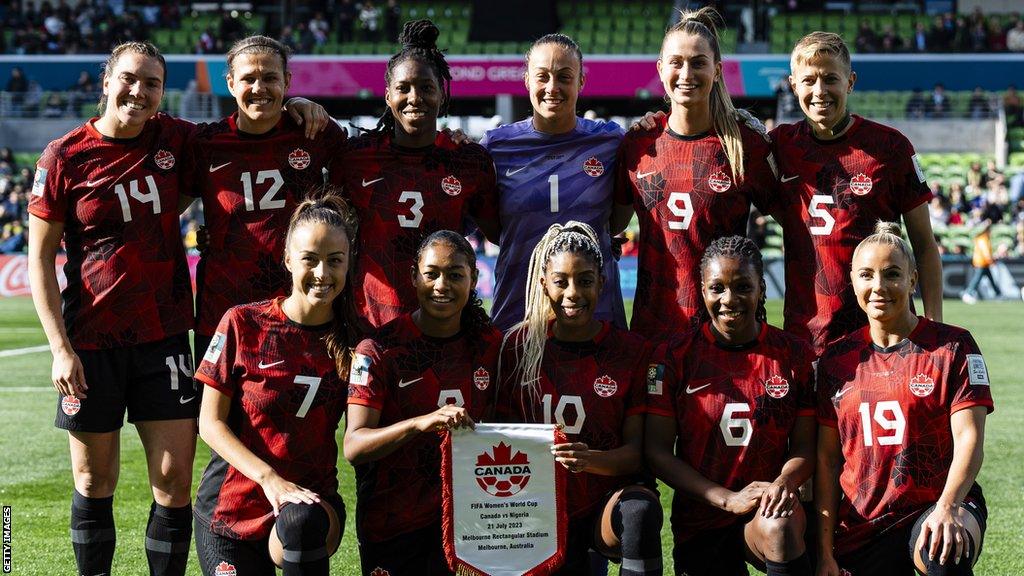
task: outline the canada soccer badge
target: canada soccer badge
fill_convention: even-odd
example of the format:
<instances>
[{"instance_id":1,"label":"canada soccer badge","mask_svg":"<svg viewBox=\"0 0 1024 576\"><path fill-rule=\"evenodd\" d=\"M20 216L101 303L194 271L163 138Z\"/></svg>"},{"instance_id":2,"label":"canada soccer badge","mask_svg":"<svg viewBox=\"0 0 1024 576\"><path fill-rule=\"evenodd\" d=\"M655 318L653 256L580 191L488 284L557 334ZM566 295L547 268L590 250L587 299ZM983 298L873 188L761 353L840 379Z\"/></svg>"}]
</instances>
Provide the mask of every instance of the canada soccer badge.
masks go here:
<instances>
[{"instance_id":1,"label":"canada soccer badge","mask_svg":"<svg viewBox=\"0 0 1024 576\"><path fill-rule=\"evenodd\" d=\"M289 154L288 159L289 164L293 169L302 170L308 167L311 162L311 158L308 152L300 148L297 148Z\"/></svg>"},{"instance_id":2,"label":"canada soccer badge","mask_svg":"<svg viewBox=\"0 0 1024 576\"><path fill-rule=\"evenodd\" d=\"M215 568L215 576L237 576L237 571L234 565L228 563L222 560Z\"/></svg>"},{"instance_id":3,"label":"canada soccer badge","mask_svg":"<svg viewBox=\"0 0 1024 576\"><path fill-rule=\"evenodd\" d=\"M475 387L482 391L487 389L490 383L490 376L488 371L484 367L479 367L474 373L473 379Z\"/></svg>"},{"instance_id":4,"label":"canada soccer badge","mask_svg":"<svg viewBox=\"0 0 1024 576\"><path fill-rule=\"evenodd\" d=\"M175 159L172 153L164 149L160 149L154 156L154 162L160 169L167 170L171 169L175 164Z\"/></svg>"},{"instance_id":5,"label":"canada soccer badge","mask_svg":"<svg viewBox=\"0 0 1024 576\"><path fill-rule=\"evenodd\" d=\"M935 387L934 380L926 374L920 373L909 380L909 390L917 397L926 397L932 393Z\"/></svg>"},{"instance_id":6,"label":"canada soccer badge","mask_svg":"<svg viewBox=\"0 0 1024 576\"><path fill-rule=\"evenodd\" d=\"M377 567L371 572L370 572L369 576L391 576L389 571L381 567Z\"/></svg>"},{"instance_id":7,"label":"canada soccer badge","mask_svg":"<svg viewBox=\"0 0 1024 576\"><path fill-rule=\"evenodd\" d=\"M453 175L447 175L441 182L441 189L447 194L451 196L456 196L461 193L462 189L461 182Z\"/></svg>"},{"instance_id":8,"label":"canada soccer badge","mask_svg":"<svg viewBox=\"0 0 1024 576\"><path fill-rule=\"evenodd\" d=\"M724 193L731 187L732 183L731 179L728 174L722 171L717 171L710 175L708 179L708 185L715 193Z\"/></svg>"},{"instance_id":9,"label":"canada soccer badge","mask_svg":"<svg viewBox=\"0 0 1024 576\"><path fill-rule=\"evenodd\" d=\"M64 396L61 402L61 410L68 416L74 416L81 410L81 402L76 396Z\"/></svg>"},{"instance_id":10,"label":"canada soccer badge","mask_svg":"<svg viewBox=\"0 0 1024 576\"><path fill-rule=\"evenodd\" d=\"M592 156L583 163L583 170L587 175L595 178L601 176L604 172L604 165L594 156Z\"/></svg>"},{"instance_id":11,"label":"canada soccer badge","mask_svg":"<svg viewBox=\"0 0 1024 576\"><path fill-rule=\"evenodd\" d=\"M594 389L598 396L606 398L614 395L617 390L617 382L609 377L608 375L604 375L594 380Z\"/></svg>"},{"instance_id":12,"label":"canada soccer badge","mask_svg":"<svg viewBox=\"0 0 1024 576\"><path fill-rule=\"evenodd\" d=\"M493 496L503 498L513 496L522 491L530 480L531 472L527 455L517 450L513 456L512 446L501 442L497 446L493 446L490 453L485 452L478 455L474 472L478 484L484 491Z\"/></svg>"},{"instance_id":13,"label":"canada soccer badge","mask_svg":"<svg viewBox=\"0 0 1024 576\"><path fill-rule=\"evenodd\" d=\"M787 380L779 375L774 375L765 382L765 388L768 395L773 398L780 399L786 396L789 391L789 384Z\"/></svg>"},{"instance_id":14,"label":"canada soccer badge","mask_svg":"<svg viewBox=\"0 0 1024 576\"><path fill-rule=\"evenodd\" d=\"M863 196L869 193L872 189L872 179L863 173L858 173L850 179L850 190L856 195Z\"/></svg>"}]
</instances>

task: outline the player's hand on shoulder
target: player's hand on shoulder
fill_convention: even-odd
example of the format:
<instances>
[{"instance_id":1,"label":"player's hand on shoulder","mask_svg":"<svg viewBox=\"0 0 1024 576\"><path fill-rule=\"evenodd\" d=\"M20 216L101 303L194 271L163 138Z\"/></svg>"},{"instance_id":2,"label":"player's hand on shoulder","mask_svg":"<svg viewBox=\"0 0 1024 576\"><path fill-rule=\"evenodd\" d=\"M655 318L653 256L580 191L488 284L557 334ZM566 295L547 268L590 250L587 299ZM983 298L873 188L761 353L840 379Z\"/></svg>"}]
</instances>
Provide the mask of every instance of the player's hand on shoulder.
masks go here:
<instances>
[{"instance_id":1,"label":"player's hand on shoulder","mask_svg":"<svg viewBox=\"0 0 1024 576\"><path fill-rule=\"evenodd\" d=\"M273 507L273 512L276 517L284 503L298 503L313 504L319 502L319 497L315 492L299 486L281 477L275 472L271 472L260 484L266 497Z\"/></svg>"},{"instance_id":2,"label":"player's hand on shoulder","mask_svg":"<svg viewBox=\"0 0 1024 576\"><path fill-rule=\"evenodd\" d=\"M780 476L766 488L761 499L758 513L767 518L782 518L791 516L796 506L799 502L799 486L793 486L787 478Z\"/></svg>"},{"instance_id":3,"label":"player's hand on shoulder","mask_svg":"<svg viewBox=\"0 0 1024 576\"><path fill-rule=\"evenodd\" d=\"M51 376L52 382L57 391L63 396L75 396L79 398L87 398L85 392L88 388L85 379L83 366L78 355L71 350L63 350L55 353L52 365Z\"/></svg>"},{"instance_id":4,"label":"player's hand on shoulder","mask_svg":"<svg viewBox=\"0 0 1024 576\"><path fill-rule=\"evenodd\" d=\"M648 112L640 119L632 124L630 127L630 131L642 131L655 129L666 116L665 111L657 110L659 111Z\"/></svg>"},{"instance_id":5,"label":"player's hand on shoulder","mask_svg":"<svg viewBox=\"0 0 1024 576\"><path fill-rule=\"evenodd\" d=\"M555 458L556 462L560 463L571 472L576 473L585 471L590 464L593 455L586 443L578 442L572 443L563 443L553 445L551 451Z\"/></svg>"},{"instance_id":6,"label":"player's hand on shoulder","mask_svg":"<svg viewBox=\"0 0 1024 576\"><path fill-rule=\"evenodd\" d=\"M415 424L416 428L421 432L440 431L445 429L449 430L460 427L475 428L475 423L464 407L457 406L453 404L449 404L430 413L417 417Z\"/></svg>"},{"instance_id":7,"label":"player's hand on shoulder","mask_svg":"<svg viewBox=\"0 0 1024 576\"><path fill-rule=\"evenodd\" d=\"M726 510L737 515L744 515L756 509L760 503L761 498L770 484L762 481L754 481L749 484L739 491L733 493L726 501Z\"/></svg>"},{"instance_id":8,"label":"player's hand on shoulder","mask_svg":"<svg viewBox=\"0 0 1024 576\"><path fill-rule=\"evenodd\" d=\"M304 98L298 97L294 97L285 102L286 110L295 122L299 125L305 127L305 134L306 138L311 139L315 138L319 133L325 129L331 119L325 108L321 105Z\"/></svg>"},{"instance_id":9,"label":"player's hand on shoulder","mask_svg":"<svg viewBox=\"0 0 1024 576\"><path fill-rule=\"evenodd\" d=\"M460 129L456 129L444 128L442 131L452 142L460 146L474 142L474 140Z\"/></svg>"}]
</instances>

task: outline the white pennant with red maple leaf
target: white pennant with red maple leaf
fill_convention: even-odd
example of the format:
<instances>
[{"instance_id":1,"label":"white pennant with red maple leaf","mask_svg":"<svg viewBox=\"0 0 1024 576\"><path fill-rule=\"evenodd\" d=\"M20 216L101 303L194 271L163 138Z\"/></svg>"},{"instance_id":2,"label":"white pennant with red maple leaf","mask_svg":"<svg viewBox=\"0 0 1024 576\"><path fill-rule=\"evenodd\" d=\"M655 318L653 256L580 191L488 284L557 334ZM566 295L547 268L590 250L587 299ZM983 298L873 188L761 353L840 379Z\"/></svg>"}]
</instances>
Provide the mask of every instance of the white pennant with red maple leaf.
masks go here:
<instances>
[{"instance_id":1,"label":"white pennant with red maple leaf","mask_svg":"<svg viewBox=\"0 0 1024 576\"><path fill-rule=\"evenodd\" d=\"M445 553L452 569L459 575L518 576L539 576L552 573L564 560L567 520L564 501L565 469L555 463L550 450L552 444L566 442L564 435L552 425L532 424L477 424L474 430L461 428L445 435L442 444L443 536Z\"/></svg>"}]
</instances>

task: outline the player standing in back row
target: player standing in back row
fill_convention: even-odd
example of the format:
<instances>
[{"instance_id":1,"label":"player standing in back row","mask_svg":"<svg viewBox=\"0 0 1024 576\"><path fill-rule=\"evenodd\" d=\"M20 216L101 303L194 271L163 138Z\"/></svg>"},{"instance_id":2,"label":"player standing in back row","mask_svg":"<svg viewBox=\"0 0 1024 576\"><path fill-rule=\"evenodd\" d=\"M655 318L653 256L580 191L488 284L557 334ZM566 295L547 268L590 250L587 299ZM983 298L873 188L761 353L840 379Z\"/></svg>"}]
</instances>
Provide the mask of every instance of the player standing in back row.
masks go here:
<instances>
[{"instance_id":1,"label":"player standing in back row","mask_svg":"<svg viewBox=\"0 0 1024 576\"><path fill-rule=\"evenodd\" d=\"M652 340L699 325L699 313L703 306L699 262L707 246L718 237L745 234L751 203L763 208L778 186L773 162L763 126L747 113L734 109L724 82L717 27L722 19L713 8L703 8L695 12L687 12L666 32L657 66L671 109L668 119L658 118L656 129L630 132L623 141L617 166L616 203L633 207L639 216L640 228L637 285L631 329ZM612 232L620 231L628 224L628 218L612 222Z\"/></svg>"},{"instance_id":2,"label":"player standing in back row","mask_svg":"<svg viewBox=\"0 0 1024 576\"><path fill-rule=\"evenodd\" d=\"M468 216L472 218L489 239L496 240L497 205L493 162L484 148L477 144L456 145L446 133L436 131L437 117L447 113L451 76L443 54L435 44L440 31L429 19L407 22L399 39L403 49L389 60L385 77L387 109L374 130L348 141L339 162L345 167L344 191L360 218L360 238L354 278L356 312L360 315L360 329L368 333L417 307L416 294L408 278L408 270L415 265L418 246L427 235L442 229L464 232Z\"/></svg>"},{"instance_id":3,"label":"player standing in back row","mask_svg":"<svg viewBox=\"0 0 1024 576\"><path fill-rule=\"evenodd\" d=\"M856 74L852 71L849 51L838 34L815 32L799 41L792 52L790 84L807 119L803 122L779 126L771 134L781 179L780 190L768 212L782 225L785 249L785 330L810 340L819 356L829 342L866 324L866 316L857 306L848 275L854 247L870 234L877 220L898 221L902 215L920 270L925 316L941 321L942 307L941 263L929 220L928 201L932 198L909 141L896 130L848 113L846 106L847 95L853 90Z\"/></svg>"},{"instance_id":4,"label":"player standing in back row","mask_svg":"<svg viewBox=\"0 0 1024 576\"><path fill-rule=\"evenodd\" d=\"M492 315L496 326L505 331L523 319L525 305L527 270L532 249L552 224L575 220L585 222L598 232L605 264L603 272L608 282L597 305L596 316L599 320L610 320L623 329L626 325L617 264L612 255L609 222L614 205L612 201L616 153L624 134L623 129L614 122L587 120L576 115L576 103L585 81L582 52L577 44L565 34L548 34L535 41L526 57L525 81L533 108L531 118L489 131L481 141L494 158L497 175L501 230L500 249L495 267L495 282Z\"/></svg>"}]
</instances>

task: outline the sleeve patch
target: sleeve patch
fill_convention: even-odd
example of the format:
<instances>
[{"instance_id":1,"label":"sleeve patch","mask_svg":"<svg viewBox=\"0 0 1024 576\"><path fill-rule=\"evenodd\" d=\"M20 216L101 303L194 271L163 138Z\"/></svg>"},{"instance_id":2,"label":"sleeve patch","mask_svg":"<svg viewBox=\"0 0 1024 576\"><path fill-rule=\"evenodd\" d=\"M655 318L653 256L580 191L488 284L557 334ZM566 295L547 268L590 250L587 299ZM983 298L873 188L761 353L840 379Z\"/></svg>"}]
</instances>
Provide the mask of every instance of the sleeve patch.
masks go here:
<instances>
[{"instance_id":1,"label":"sleeve patch","mask_svg":"<svg viewBox=\"0 0 1024 576\"><path fill-rule=\"evenodd\" d=\"M649 364L647 371L647 391L649 395L663 395L663 388L665 368L664 364Z\"/></svg>"},{"instance_id":2,"label":"sleeve patch","mask_svg":"<svg viewBox=\"0 0 1024 576\"><path fill-rule=\"evenodd\" d=\"M366 386L368 379L368 373L372 362L370 357L362 354L357 353L354 357L350 370L349 383L353 385L359 385Z\"/></svg>"},{"instance_id":3,"label":"sleeve patch","mask_svg":"<svg viewBox=\"0 0 1024 576\"><path fill-rule=\"evenodd\" d=\"M966 354L967 360L970 384L980 386L989 386L990 382L986 364L981 354Z\"/></svg>"},{"instance_id":4,"label":"sleeve patch","mask_svg":"<svg viewBox=\"0 0 1024 576\"><path fill-rule=\"evenodd\" d=\"M211 340L208 348L203 356L203 360L212 363L216 363L218 360L224 348L226 337L224 333L216 332Z\"/></svg>"},{"instance_id":5,"label":"sleeve patch","mask_svg":"<svg viewBox=\"0 0 1024 576\"><path fill-rule=\"evenodd\" d=\"M34 179L31 190L32 195L40 197L44 196L45 190L45 185L48 172L46 168L37 167L36 170Z\"/></svg>"},{"instance_id":6,"label":"sleeve patch","mask_svg":"<svg viewBox=\"0 0 1024 576\"><path fill-rule=\"evenodd\" d=\"M925 174L921 166L918 156L915 154L911 156L911 160L915 170L915 172L921 183L924 183L926 180Z\"/></svg>"}]
</instances>

